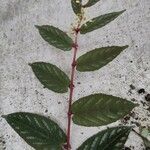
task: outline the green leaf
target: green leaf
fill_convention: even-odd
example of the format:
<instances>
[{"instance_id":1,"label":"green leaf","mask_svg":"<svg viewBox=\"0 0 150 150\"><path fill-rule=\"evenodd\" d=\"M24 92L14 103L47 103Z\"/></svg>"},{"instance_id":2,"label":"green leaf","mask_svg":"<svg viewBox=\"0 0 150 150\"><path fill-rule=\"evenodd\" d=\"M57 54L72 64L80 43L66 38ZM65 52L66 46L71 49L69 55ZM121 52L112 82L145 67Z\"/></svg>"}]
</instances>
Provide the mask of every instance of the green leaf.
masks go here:
<instances>
[{"instance_id":1,"label":"green leaf","mask_svg":"<svg viewBox=\"0 0 150 150\"><path fill-rule=\"evenodd\" d=\"M99 1L101 0L88 0L88 2L84 5L82 6L85 7L89 7L95 4Z\"/></svg>"},{"instance_id":2,"label":"green leaf","mask_svg":"<svg viewBox=\"0 0 150 150\"><path fill-rule=\"evenodd\" d=\"M144 137L142 137L144 144L146 148L150 148L150 140Z\"/></svg>"},{"instance_id":3,"label":"green leaf","mask_svg":"<svg viewBox=\"0 0 150 150\"><path fill-rule=\"evenodd\" d=\"M107 14L94 18L91 20L87 22L81 26L80 33L83 34L87 33L102 27L106 25L115 19L125 11L124 9L123 11L115 12Z\"/></svg>"},{"instance_id":4,"label":"green leaf","mask_svg":"<svg viewBox=\"0 0 150 150\"><path fill-rule=\"evenodd\" d=\"M35 75L44 86L44 87L49 89L55 92L60 93L64 93L68 91L68 86L69 88L70 81L67 75L56 66L52 64L43 62L34 62L36 63L29 64L32 68L33 71Z\"/></svg>"},{"instance_id":5,"label":"green leaf","mask_svg":"<svg viewBox=\"0 0 150 150\"><path fill-rule=\"evenodd\" d=\"M54 46L55 47L65 51L68 51L72 49L72 46L73 42L71 38L64 32L57 28L56 27L47 25L39 26L36 25L35 27L39 30L39 32L43 39L49 43L49 44Z\"/></svg>"},{"instance_id":6,"label":"green leaf","mask_svg":"<svg viewBox=\"0 0 150 150\"><path fill-rule=\"evenodd\" d=\"M144 144L146 148L150 148L150 139L149 141L150 133L150 127L145 128L147 127L141 127L140 130L140 134L139 135L143 140Z\"/></svg>"},{"instance_id":7,"label":"green leaf","mask_svg":"<svg viewBox=\"0 0 150 150\"><path fill-rule=\"evenodd\" d=\"M123 149L125 143L131 130L131 127L120 126L119 128L119 126L117 127L109 128L98 133L86 140L77 150L119 150Z\"/></svg>"},{"instance_id":8,"label":"green leaf","mask_svg":"<svg viewBox=\"0 0 150 150\"><path fill-rule=\"evenodd\" d=\"M8 114L10 115L3 116L11 127L25 140L28 144L37 150L49 150L51 149L60 150L62 146L66 141L66 136L62 129L54 122L46 117L35 114L30 113L18 112L19 113Z\"/></svg>"},{"instance_id":9,"label":"green leaf","mask_svg":"<svg viewBox=\"0 0 150 150\"><path fill-rule=\"evenodd\" d=\"M73 120L74 123L79 125L86 126L100 126L109 124L114 122L124 117L125 116L137 105L131 102L124 99L108 95L102 94L93 94L79 99L78 101L74 102L72 106Z\"/></svg>"},{"instance_id":10,"label":"green leaf","mask_svg":"<svg viewBox=\"0 0 150 150\"><path fill-rule=\"evenodd\" d=\"M77 70L83 72L88 71L92 71L97 70L106 65L119 55L124 49L128 48L128 46L121 46L123 47L117 46L110 46L112 47L107 47L97 48L81 56L77 59Z\"/></svg>"},{"instance_id":11,"label":"green leaf","mask_svg":"<svg viewBox=\"0 0 150 150\"><path fill-rule=\"evenodd\" d=\"M82 0L71 0L72 8L75 14L79 16L82 12Z\"/></svg>"}]
</instances>

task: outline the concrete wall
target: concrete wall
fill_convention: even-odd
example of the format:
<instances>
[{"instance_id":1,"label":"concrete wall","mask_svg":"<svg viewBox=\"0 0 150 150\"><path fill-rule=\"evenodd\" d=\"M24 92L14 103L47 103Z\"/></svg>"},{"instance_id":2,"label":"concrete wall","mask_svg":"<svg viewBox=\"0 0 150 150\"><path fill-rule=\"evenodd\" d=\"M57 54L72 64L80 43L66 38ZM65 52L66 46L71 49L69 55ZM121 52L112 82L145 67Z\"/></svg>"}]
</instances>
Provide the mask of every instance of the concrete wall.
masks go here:
<instances>
[{"instance_id":1,"label":"concrete wall","mask_svg":"<svg viewBox=\"0 0 150 150\"><path fill-rule=\"evenodd\" d=\"M50 24L56 26L65 31L72 37L71 31L72 23L75 23L75 16L71 7L70 0L0 0L0 36L1 86L0 113L3 114L7 114L20 111L25 111L37 113L49 116L53 119L65 130L67 123L67 116L66 118L68 94L58 94L43 88L43 87L35 77L28 63L39 61L51 62L51 63L55 64L68 74L70 74L70 65L72 57L72 52L64 52L49 45L41 38L34 25ZM126 12L110 24L103 28L85 35L80 36L80 51L78 52L78 56L94 48L111 45L124 45L128 44L130 47L122 53L112 62L98 71L86 73L76 73L76 79L74 100L92 93L102 92L130 100L134 98L136 102L141 105L135 109L135 115L140 117L137 121L143 126L148 125L150 113L146 110L148 103L143 106L142 102L145 102L144 95L139 95L136 89L143 88L148 92L150 92L150 23L150 0L102 0L94 6L86 10L86 17L89 19L102 14L126 9ZM10 127L5 121L4 119L0 118L0 150L31 150L32 148L25 143ZM107 127L89 128L81 127L73 124L72 129L72 149L75 150L86 138ZM132 132L126 145L135 147L134 150L142 150L142 141ZM135 86L136 90L129 92L131 83ZM111 125L112 126L119 124L117 121L116 123ZM128 122L137 120L130 118L132 119ZM82 84L77 84L78 81Z\"/></svg>"}]
</instances>

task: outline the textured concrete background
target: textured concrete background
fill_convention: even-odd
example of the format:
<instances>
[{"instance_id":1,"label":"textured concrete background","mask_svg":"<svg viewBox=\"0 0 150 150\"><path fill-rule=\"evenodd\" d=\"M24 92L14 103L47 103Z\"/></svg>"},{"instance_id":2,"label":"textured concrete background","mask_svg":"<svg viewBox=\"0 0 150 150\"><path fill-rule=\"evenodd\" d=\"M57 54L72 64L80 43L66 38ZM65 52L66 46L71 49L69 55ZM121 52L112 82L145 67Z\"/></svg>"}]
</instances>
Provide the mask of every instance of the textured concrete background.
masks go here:
<instances>
[{"instance_id":1,"label":"textured concrete background","mask_svg":"<svg viewBox=\"0 0 150 150\"><path fill-rule=\"evenodd\" d=\"M72 54L72 52L64 52L49 45L41 38L34 26L36 24L40 25L49 24L56 26L65 31L71 36L71 23L75 23L75 16L71 8L70 0L0 0L0 30L1 80L1 90L0 113L5 114L21 111L25 111L37 113L49 116L53 119L65 130L67 123L66 118L68 94L58 94L43 88L39 81L35 77L31 69L27 64L37 61L42 61L54 63L68 74L70 74L70 65ZM142 102L144 102L144 95L139 95L136 90L130 91L129 85L132 84L138 89L143 88L148 92L150 92L150 43L150 0L102 0L94 6L86 10L86 17L89 19L104 13L126 9L127 11L117 19L105 27L96 31L80 36L80 51L78 52L78 56L94 48L103 46L114 45L124 45L128 44L130 47L122 53L112 62L98 71L86 73L81 73L77 72L76 77L76 86L74 100L76 100L80 97L99 92L110 94L130 100L134 98L136 102L141 105L135 109L135 114L141 118L136 121L143 125L147 125L150 121L149 113L146 109L148 104L143 106ZM0 118L0 150L31 150L32 148L25 143L10 127L5 121L4 119ZM106 127L90 128L81 127L73 124L72 129L72 148L75 150L85 139ZM142 140L133 133L131 132L127 145L135 147L134 150L143 150ZM119 123L120 122L116 122L115 125Z\"/></svg>"}]
</instances>

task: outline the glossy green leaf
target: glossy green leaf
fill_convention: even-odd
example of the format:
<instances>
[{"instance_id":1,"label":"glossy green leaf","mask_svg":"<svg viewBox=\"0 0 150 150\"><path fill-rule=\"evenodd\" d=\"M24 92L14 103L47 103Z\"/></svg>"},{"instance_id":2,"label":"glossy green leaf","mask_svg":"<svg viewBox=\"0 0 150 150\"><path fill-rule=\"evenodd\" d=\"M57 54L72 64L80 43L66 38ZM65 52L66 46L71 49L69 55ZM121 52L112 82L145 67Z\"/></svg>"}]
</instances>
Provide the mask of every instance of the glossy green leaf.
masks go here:
<instances>
[{"instance_id":1,"label":"glossy green leaf","mask_svg":"<svg viewBox=\"0 0 150 150\"><path fill-rule=\"evenodd\" d=\"M98 133L86 140L77 150L119 150L123 149L125 143L131 130L131 127L119 126L117 127L109 128Z\"/></svg>"},{"instance_id":2,"label":"glossy green leaf","mask_svg":"<svg viewBox=\"0 0 150 150\"><path fill-rule=\"evenodd\" d=\"M88 2L84 5L82 6L85 7L89 7L95 4L101 0L88 0Z\"/></svg>"},{"instance_id":3,"label":"glossy green leaf","mask_svg":"<svg viewBox=\"0 0 150 150\"><path fill-rule=\"evenodd\" d=\"M33 71L35 75L44 86L44 87L49 89L55 92L60 93L64 93L68 91L68 89L70 81L67 75L56 66L52 64L43 62L34 62L36 63L29 64L32 68Z\"/></svg>"},{"instance_id":4,"label":"glossy green leaf","mask_svg":"<svg viewBox=\"0 0 150 150\"><path fill-rule=\"evenodd\" d=\"M74 123L79 125L86 126L100 126L109 124L114 122L124 117L125 116L137 105L131 102L124 99L108 95L102 94L95 94L91 95L81 98L75 102L74 102L72 106L73 120Z\"/></svg>"},{"instance_id":5,"label":"glossy green leaf","mask_svg":"<svg viewBox=\"0 0 150 150\"><path fill-rule=\"evenodd\" d=\"M25 140L28 144L37 150L50 150L54 149L56 150L60 150L62 146L66 141L66 136L62 129L54 122L46 117L35 114L30 113L18 112L20 113L15 113L4 116L3 116L11 127Z\"/></svg>"},{"instance_id":6,"label":"glossy green leaf","mask_svg":"<svg viewBox=\"0 0 150 150\"><path fill-rule=\"evenodd\" d=\"M80 15L82 12L82 0L71 0L72 8L74 12L76 15Z\"/></svg>"},{"instance_id":7,"label":"glossy green leaf","mask_svg":"<svg viewBox=\"0 0 150 150\"><path fill-rule=\"evenodd\" d=\"M107 47L97 48L81 56L77 59L77 70L83 72L88 71L92 71L97 70L106 65L119 55L124 49L128 48L128 46L121 46L123 47L117 46L110 46L112 47Z\"/></svg>"},{"instance_id":8,"label":"glossy green leaf","mask_svg":"<svg viewBox=\"0 0 150 150\"><path fill-rule=\"evenodd\" d=\"M73 42L71 38L64 32L57 28L56 27L47 25L39 26L36 25L35 27L39 30L39 32L43 39L49 43L49 44L54 46L55 47L65 51L68 51L72 49L72 46Z\"/></svg>"},{"instance_id":9,"label":"glossy green leaf","mask_svg":"<svg viewBox=\"0 0 150 150\"><path fill-rule=\"evenodd\" d=\"M92 19L81 26L80 33L83 34L87 33L102 27L106 25L115 19L125 11L124 9L123 11L115 12L103 15Z\"/></svg>"}]
</instances>

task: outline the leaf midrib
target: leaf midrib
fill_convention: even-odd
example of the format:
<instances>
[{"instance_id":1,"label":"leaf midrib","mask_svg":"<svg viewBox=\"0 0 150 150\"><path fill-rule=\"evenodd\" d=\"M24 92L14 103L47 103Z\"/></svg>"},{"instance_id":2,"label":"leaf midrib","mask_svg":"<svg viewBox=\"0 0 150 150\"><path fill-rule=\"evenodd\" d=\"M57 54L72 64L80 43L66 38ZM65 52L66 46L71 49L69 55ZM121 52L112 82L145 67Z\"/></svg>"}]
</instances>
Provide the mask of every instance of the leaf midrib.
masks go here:
<instances>
[{"instance_id":1,"label":"leaf midrib","mask_svg":"<svg viewBox=\"0 0 150 150\"><path fill-rule=\"evenodd\" d=\"M66 86L67 85L67 81L65 77L63 77L67 75L63 74L62 73L61 71L56 71L59 72L61 75L61 77L59 76L55 73L56 74L51 73L51 71L56 72L54 67L53 66L47 67L49 68L46 67L47 70L43 69L43 67L41 66L35 66L38 68L44 72L45 73L42 73L44 77L45 75L46 79L52 81L53 79L53 83L56 82L57 83L62 87L64 87L64 84ZM48 65L47 63L46 65ZM50 84L49 82L48 84ZM63 79L65 80L62 80Z\"/></svg>"}]
</instances>

